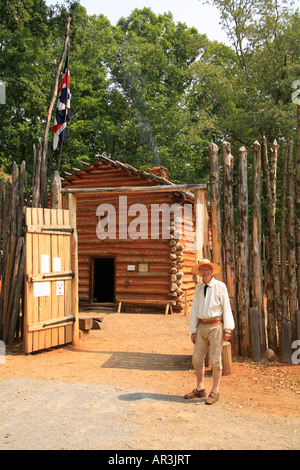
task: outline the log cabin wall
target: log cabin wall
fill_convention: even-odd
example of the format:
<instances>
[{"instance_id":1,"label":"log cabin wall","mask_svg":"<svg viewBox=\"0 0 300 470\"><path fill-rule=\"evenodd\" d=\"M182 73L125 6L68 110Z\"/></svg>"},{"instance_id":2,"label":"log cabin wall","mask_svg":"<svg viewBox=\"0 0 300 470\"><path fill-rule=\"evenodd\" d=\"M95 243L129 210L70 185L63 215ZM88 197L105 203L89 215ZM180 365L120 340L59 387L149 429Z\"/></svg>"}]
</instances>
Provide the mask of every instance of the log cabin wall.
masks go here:
<instances>
[{"instance_id":1,"label":"log cabin wall","mask_svg":"<svg viewBox=\"0 0 300 470\"><path fill-rule=\"evenodd\" d=\"M162 239L161 232L158 239L151 239L151 204L193 204L193 198L188 198L182 193L164 192L141 193L129 192L127 193L77 193L77 218L79 281L79 299L81 304L126 301L134 300L136 306L138 300L142 300L141 307L147 307L144 301L149 301L149 307L155 306L157 301L172 301L175 310L182 310L192 301L195 285L191 269L195 262L195 253L192 247L186 243L185 234L191 235L194 229L192 220L187 224L181 240L174 236L176 221L171 214L171 239ZM77 172L63 181L63 188L81 188L139 186L152 186L166 184L172 184L165 178L137 170L128 165L113 161L102 156L99 161ZM147 209L148 219L146 224L143 218L138 218L148 235L147 239L133 239L129 236L120 240L120 231L125 229L119 224L120 208L120 196L126 196L127 211L133 204L143 204ZM97 208L102 204L110 204L116 209L116 238L102 240L97 237L96 228L100 220L97 214ZM131 217L127 214L127 229L132 221L136 219L139 213ZM142 231L141 236L146 235Z\"/></svg>"}]
</instances>

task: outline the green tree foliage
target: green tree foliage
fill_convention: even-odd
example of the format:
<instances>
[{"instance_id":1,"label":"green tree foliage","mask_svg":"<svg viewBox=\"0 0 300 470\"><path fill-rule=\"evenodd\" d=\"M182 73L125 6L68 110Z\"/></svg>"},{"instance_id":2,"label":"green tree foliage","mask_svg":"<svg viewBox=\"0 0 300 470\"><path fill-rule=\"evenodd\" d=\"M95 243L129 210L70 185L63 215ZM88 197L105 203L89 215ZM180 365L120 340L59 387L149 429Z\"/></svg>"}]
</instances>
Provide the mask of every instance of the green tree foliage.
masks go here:
<instances>
[{"instance_id":1,"label":"green tree foliage","mask_svg":"<svg viewBox=\"0 0 300 470\"><path fill-rule=\"evenodd\" d=\"M13 160L19 163L23 158L26 162L28 170L32 169L33 153L33 143L37 143L37 137L43 136L46 114L54 82L56 63L56 58L59 54L61 38L64 33L64 27L62 19L67 13L60 10L59 15L60 22L56 19L57 10L47 8L43 0L5 0L1 2L0 13L1 22L0 65L0 77L6 86L6 104L0 107L0 161L10 173Z\"/></svg>"},{"instance_id":2,"label":"green tree foliage","mask_svg":"<svg viewBox=\"0 0 300 470\"><path fill-rule=\"evenodd\" d=\"M48 7L44 0L3 0L0 5L0 79L6 83L6 105L0 105L0 164L10 173L12 162L26 159L28 171L32 169L33 145L44 132L46 115L54 84L54 78L63 43L67 16L72 16L70 35L71 119L62 153L58 150L52 151L52 132L49 138L48 170L50 174L60 161L60 168L67 170L73 166L78 167L78 160L94 161L98 154L105 154L143 169L158 165L166 166L174 182L208 181L207 148L213 139L217 144L226 139L239 146L243 143L248 146L265 134L269 141L293 136L296 108L291 102L291 83L299 77L299 14L286 4L279 5L275 0L211 0L220 10L223 24L232 43L231 47L209 40L195 29L174 21L171 13L156 15L148 8L134 10L128 18L121 18L116 26L112 26L106 16L89 16L77 0L69 0L66 7L57 6Z\"/></svg>"},{"instance_id":3,"label":"green tree foliage","mask_svg":"<svg viewBox=\"0 0 300 470\"><path fill-rule=\"evenodd\" d=\"M300 75L300 43L299 12L293 10L286 0L279 1L275 0L214 0L210 2L219 9L223 27L232 45L231 61L227 60L228 55L218 64L219 70L219 89L223 81L224 91L218 98L218 90L215 96L217 104L221 105L218 112L214 108L214 114L218 114L218 129L227 139L249 146L256 140L265 135L269 143L276 139L294 137L295 113L295 107L291 101L292 83ZM199 73L197 67L206 67L207 58L204 63L200 62L195 69L196 77ZM214 94L215 81L211 81L207 88Z\"/></svg>"}]
</instances>

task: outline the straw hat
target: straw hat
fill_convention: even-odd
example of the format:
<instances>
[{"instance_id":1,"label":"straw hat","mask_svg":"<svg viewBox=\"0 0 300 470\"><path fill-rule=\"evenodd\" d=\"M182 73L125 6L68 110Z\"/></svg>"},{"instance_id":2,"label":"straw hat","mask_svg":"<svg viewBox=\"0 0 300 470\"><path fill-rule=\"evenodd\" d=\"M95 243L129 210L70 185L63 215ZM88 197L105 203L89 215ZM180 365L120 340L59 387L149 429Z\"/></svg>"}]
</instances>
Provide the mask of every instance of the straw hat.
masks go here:
<instances>
[{"instance_id":1,"label":"straw hat","mask_svg":"<svg viewBox=\"0 0 300 470\"><path fill-rule=\"evenodd\" d=\"M212 269L213 270L212 275L216 274L221 271L221 266L215 263L212 263L210 260L206 259L202 259L199 263L192 268L192 273L198 275L199 275L199 271L200 267L205 266L210 266Z\"/></svg>"}]
</instances>

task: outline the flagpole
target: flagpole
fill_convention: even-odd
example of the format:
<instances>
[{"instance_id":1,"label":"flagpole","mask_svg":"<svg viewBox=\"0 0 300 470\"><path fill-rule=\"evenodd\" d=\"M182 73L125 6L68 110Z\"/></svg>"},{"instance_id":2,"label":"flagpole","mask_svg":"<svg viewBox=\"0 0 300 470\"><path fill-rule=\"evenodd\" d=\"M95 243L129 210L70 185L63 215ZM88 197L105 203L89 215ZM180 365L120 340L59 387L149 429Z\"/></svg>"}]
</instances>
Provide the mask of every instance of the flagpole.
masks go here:
<instances>
[{"instance_id":1,"label":"flagpole","mask_svg":"<svg viewBox=\"0 0 300 470\"><path fill-rule=\"evenodd\" d=\"M61 68L67 47L69 41L71 17L68 17L65 34L65 40L63 49L58 67L55 78L54 88L47 114L47 118L43 144L42 151L41 174L41 191L42 207L47 207L47 188L46 165L46 156L48 144L48 136L53 107L56 99L58 86L59 76Z\"/></svg>"}]
</instances>

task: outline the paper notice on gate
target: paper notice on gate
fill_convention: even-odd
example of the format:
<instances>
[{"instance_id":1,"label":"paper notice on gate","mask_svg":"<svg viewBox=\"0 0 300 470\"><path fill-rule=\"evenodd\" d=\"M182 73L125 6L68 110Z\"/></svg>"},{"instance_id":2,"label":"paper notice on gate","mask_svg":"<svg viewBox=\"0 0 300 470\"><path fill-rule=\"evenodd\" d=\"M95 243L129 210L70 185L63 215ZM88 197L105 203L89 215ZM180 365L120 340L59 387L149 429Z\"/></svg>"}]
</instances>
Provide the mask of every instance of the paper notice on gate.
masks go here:
<instances>
[{"instance_id":1,"label":"paper notice on gate","mask_svg":"<svg viewBox=\"0 0 300 470\"><path fill-rule=\"evenodd\" d=\"M48 273L50 272L49 261L49 255L45 254L42 254L41 257L41 273Z\"/></svg>"},{"instance_id":2,"label":"paper notice on gate","mask_svg":"<svg viewBox=\"0 0 300 470\"><path fill-rule=\"evenodd\" d=\"M63 296L64 294L64 281L57 281L56 284L56 295L59 296Z\"/></svg>"},{"instance_id":3,"label":"paper notice on gate","mask_svg":"<svg viewBox=\"0 0 300 470\"><path fill-rule=\"evenodd\" d=\"M35 282L34 285L34 297L39 297L50 296L50 282Z\"/></svg>"},{"instance_id":4,"label":"paper notice on gate","mask_svg":"<svg viewBox=\"0 0 300 470\"><path fill-rule=\"evenodd\" d=\"M61 258L59 257L53 257L53 272L60 272L61 270Z\"/></svg>"}]
</instances>

